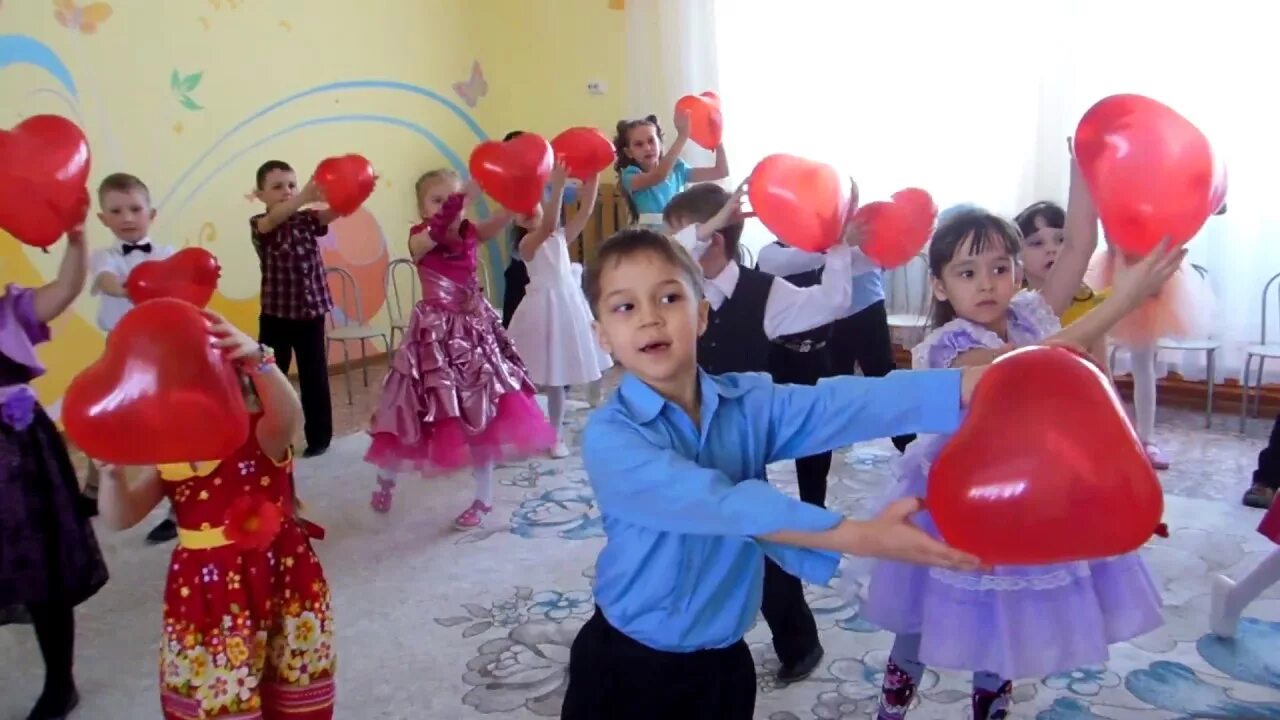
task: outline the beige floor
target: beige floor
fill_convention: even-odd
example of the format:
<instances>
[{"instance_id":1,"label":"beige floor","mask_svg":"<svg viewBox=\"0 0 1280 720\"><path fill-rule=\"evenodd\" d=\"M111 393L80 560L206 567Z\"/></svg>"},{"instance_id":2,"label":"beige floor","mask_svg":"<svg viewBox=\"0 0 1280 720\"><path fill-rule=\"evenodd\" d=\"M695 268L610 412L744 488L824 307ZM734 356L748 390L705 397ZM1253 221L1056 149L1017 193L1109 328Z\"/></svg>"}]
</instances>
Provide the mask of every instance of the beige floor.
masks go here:
<instances>
[{"instance_id":1,"label":"beige floor","mask_svg":"<svg viewBox=\"0 0 1280 720\"><path fill-rule=\"evenodd\" d=\"M403 482L391 515L378 516L367 507L372 475L360 459L367 440L357 433L338 440L328 455L298 463L300 491L329 537L317 546L333 586L339 630L339 718L392 720L556 717L563 691L568 647L590 608L595 556L603 543L598 514L578 457L538 460L497 470L496 510L485 530L459 535L448 524L470 497L467 477ZM1158 434L1175 467L1161 476L1167 490L1171 539L1154 541L1144 552L1165 594L1167 626L1148 636L1116 647L1110 665L1019 682L1017 717L1053 720L1100 718L1280 717L1280 590L1274 588L1253 608L1236 644L1205 638L1208 576L1214 572L1243 573L1272 547L1252 531L1260 513L1238 506L1268 423L1256 422L1247 438L1234 434L1235 418L1221 418L1206 432L1199 414L1162 411ZM162 587L169 548L144 545L145 524L122 534L100 533L113 578L104 590L80 609L77 672L85 704L74 717L89 720L131 720L158 717L155 663ZM859 599L825 588L808 588L828 654L812 680L778 689L768 673L776 665L762 624L748 636L761 673L757 718L772 720L868 718L890 638L859 619ZM831 503L849 514L865 513L890 480L891 445L876 441L840 452L832 472ZM0 720L21 719L40 684L40 666L30 627L0 627ZM967 718L967 678L955 673L928 673L914 718ZM356 372L356 404L347 407L342 377L334 377L335 421L344 430L359 430L373 401ZM775 481L794 492L794 475L787 463L770 469ZM579 403L566 424L573 446L586 414ZM862 568L849 565L844 574L856 582Z\"/></svg>"}]
</instances>

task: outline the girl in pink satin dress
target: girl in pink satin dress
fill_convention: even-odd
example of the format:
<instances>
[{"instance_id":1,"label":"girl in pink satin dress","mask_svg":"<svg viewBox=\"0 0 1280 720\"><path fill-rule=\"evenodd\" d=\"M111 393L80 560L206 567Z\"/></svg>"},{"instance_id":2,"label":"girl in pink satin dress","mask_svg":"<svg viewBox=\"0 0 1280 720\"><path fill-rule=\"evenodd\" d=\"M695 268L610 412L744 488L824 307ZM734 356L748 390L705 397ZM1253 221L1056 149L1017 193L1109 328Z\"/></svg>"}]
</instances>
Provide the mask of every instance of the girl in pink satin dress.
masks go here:
<instances>
[{"instance_id":1,"label":"girl in pink satin dress","mask_svg":"<svg viewBox=\"0 0 1280 720\"><path fill-rule=\"evenodd\" d=\"M510 218L504 214L478 224L463 218L465 207L477 191L470 187L463 193L459 177L450 170L435 170L421 177L416 186L423 222L411 229L409 245L422 285L422 298L415 306L402 343L394 355L369 427L372 443L364 459L378 467L377 487L370 503L377 512L389 512L397 475L411 470L429 478L470 466L476 483L476 498L454 521L459 530L478 528L492 508L492 471L494 463L547 452L556 438L535 400L534 387L499 318L485 298L476 280L477 250L481 242L499 234Z\"/></svg>"}]
</instances>

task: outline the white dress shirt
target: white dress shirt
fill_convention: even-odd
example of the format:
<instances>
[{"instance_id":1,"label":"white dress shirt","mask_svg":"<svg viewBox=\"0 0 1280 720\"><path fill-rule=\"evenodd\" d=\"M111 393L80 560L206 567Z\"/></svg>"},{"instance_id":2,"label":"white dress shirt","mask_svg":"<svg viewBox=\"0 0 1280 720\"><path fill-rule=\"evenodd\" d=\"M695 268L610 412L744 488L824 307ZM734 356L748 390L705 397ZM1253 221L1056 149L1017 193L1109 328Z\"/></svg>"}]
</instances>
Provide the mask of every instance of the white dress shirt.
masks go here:
<instances>
[{"instance_id":1,"label":"white dress shirt","mask_svg":"<svg viewBox=\"0 0 1280 720\"><path fill-rule=\"evenodd\" d=\"M788 276L820 268L827 262L827 254L810 252L777 243L771 243L760 250L757 257L757 268L762 271L780 277ZM882 269L859 248L854 248L850 251L852 276L856 276Z\"/></svg>"},{"instance_id":2,"label":"white dress shirt","mask_svg":"<svg viewBox=\"0 0 1280 720\"><path fill-rule=\"evenodd\" d=\"M826 267L820 285L801 288L777 276L773 280L766 304L763 329L767 337L772 339L817 328L849 315L852 295L852 264L850 248L844 245L831 249L826 258ZM704 280L704 292L713 309L717 309L733 294L740 276L738 263L729 263L718 276Z\"/></svg>"},{"instance_id":3,"label":"white dress shirt","mask_svg":"<svg viewBox=\"0 0 1280 720\"><path fill-rule=\"evenodd\" d=\"M126 255L124 251L126 243L116 240L111 247L95 250L90 260L90 273L91 295L100 296L97 323L100 329L109 333L124 315L134 306L127 297L116 297L102 293L97 282L99 276L104 273L109 273L117 277L122 285L126 281L131 271L140 264L149 261L164 260L173 255L175 251L171 245L153 245L148 237L133 244L140 249L131 251ZM141 251L143 246L150 246L151 252Z\"/></svg>"}]
</instances>

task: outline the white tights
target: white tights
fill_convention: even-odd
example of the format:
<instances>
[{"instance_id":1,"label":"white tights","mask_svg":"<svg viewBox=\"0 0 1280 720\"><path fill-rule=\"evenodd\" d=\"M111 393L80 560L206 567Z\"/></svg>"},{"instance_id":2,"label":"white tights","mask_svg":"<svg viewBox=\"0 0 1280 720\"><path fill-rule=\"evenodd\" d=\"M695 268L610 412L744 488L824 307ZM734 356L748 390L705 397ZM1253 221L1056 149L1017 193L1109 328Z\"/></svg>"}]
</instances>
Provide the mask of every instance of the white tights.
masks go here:
<instances>
[{"instance_id":1,"label":"white tights","mask_svg":"<svg viewBox=\"0 0 1280 720\"><path fill-rule=\"evenodd\" d=\"M1264 559L1247 575L1236 583L1226 594L1224 605L1224 615L1234 622L1248 605L1270 587L1280 581L1280 549L1277 549Z\"/></svg>"},{"instance_id":2,"label":"white tights","mask_svg":"<svg viewBox=\"0 0 1280 720\"><path fill-rule=\"evenodd\" d=\"M493 462L487 462L473 467L472 472L476 490L474 497L486 506L492 506L493 500L493 485L492 480ZM393 492L396 485L396 475L384 470L377 474L377 484L389 493Z\"/></svg>"},{"instance_id":3,"label":"white tights","mask_svg":"<svg viewBox=\"0 0 1280 720\"><path fill-rule=\"evenodd\" d=\"M562 386L551 386L542 388L547 398L548 408L548 420L552 427L555 434L556 442L560 441L561 433L561 428L566 410L566 402L567 390Z\"/></svg>"},{"instance_id":4,"label":"white tights","mask_svg":"<svg viewBox=\"0 0 1280 720\"><path fill-rule=\"evenodd\" d=\"M1155 369L1156 351L1155 347L1130 347L1129 352L1133 382L1133 395L1135 410L1135 421L1136 431L1143 443L1152 443L1155 419L1157 398Z\"/></svg>"}]
</instances>

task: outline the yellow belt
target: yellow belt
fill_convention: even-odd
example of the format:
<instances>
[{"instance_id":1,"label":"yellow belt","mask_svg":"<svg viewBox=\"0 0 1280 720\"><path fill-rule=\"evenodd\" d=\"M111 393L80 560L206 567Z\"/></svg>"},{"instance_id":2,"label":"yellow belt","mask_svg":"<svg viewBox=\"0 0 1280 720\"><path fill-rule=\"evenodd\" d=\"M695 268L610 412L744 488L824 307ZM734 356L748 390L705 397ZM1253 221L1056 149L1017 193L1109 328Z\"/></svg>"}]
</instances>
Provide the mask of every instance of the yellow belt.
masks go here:
<instances>
[{"instance_id":1,"label":"yellow belt","mask_svg":"<svg viewBox=\"0 0 1280 720\"><path fill-rule=\"evenodd\" d=\"M201 550L212 549L229 545L233 543L226 537L223 526L215 528L194 530L179 528L177 534L177 539L180 546L190 550Z\"/></svg>"}]
</instances>

